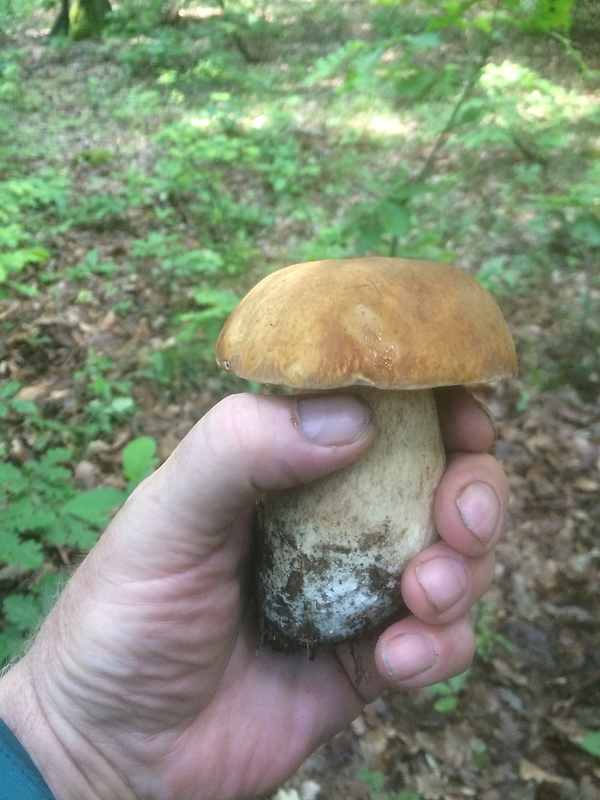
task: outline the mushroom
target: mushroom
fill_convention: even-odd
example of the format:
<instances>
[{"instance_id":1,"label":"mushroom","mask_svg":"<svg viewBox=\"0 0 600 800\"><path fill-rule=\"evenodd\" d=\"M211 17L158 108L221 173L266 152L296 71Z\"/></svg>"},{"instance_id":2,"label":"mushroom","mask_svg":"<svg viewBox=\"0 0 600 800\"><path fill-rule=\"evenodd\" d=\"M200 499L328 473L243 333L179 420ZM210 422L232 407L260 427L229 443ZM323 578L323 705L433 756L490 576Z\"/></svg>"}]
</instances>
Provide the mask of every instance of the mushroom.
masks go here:
<instances>
[{"instance_id":1,"label":"mushroom","mask_svg":"<svg viewBox=\"0 0 600 800\"><path fill-rule=\"evenodd\" d=\"M399 580L407 561L437 538L432 521L433 495L446 465L432 387L493 381L516 373L516 351L506 323L494 299L473 277L447 264L396 258L364 258L320 261L293 265L268 275L245 296L224 325L215 347L218 365L254 382L288 387L302 393L341 391L361 397L370 408L379 433L371 450L356 463L322 479L300 487L264 494L259 503L258 520L257 591L263 641L282 651L340 644L388 620L402 608Z\"/></svg>"}]
</instances>

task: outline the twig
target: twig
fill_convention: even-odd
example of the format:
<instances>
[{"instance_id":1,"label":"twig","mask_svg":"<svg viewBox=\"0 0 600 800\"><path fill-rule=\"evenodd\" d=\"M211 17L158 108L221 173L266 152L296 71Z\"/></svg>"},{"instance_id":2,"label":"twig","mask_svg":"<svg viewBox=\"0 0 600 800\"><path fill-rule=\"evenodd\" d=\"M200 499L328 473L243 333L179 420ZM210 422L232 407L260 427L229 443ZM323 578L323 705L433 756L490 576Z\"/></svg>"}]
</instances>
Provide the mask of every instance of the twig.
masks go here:
<instances>
[{"instance_id":1,"label":"twig","mask_svg":"<svg viewBox=\"0 0 600 800\"><path fill-rule=\"evenodd\" d=\"M449 135L455 126L457 118L462 108L471 97L480 79L481 74L489 59L495 47L495 43L491 34L487 37L487 44L476 66L472 71L471 76L464 85L451 111L446 123L436 139L419 173L409 181L410 185L418 185L428 179L433 172L439 153L445 145ZM399 242L398 238L395 234L390 244L390 254L393 258L397 253ZM403 202L408 203L409 197Z\"/></svg>"}]
</instances>

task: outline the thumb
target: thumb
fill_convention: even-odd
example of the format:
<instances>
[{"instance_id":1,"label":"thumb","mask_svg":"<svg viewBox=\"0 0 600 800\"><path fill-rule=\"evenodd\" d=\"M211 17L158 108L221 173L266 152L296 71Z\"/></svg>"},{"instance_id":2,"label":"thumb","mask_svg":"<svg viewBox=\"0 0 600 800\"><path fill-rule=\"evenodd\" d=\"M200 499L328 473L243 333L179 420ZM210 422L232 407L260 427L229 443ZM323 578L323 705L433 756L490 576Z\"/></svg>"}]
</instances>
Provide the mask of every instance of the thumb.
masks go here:
<instances>
[{"instance_id":1,"label":"thumb","mask_svg":"<svg viewBox=\"0 0 600 800\"><path fill-rule=\"evenodd\" d=\"M263 491L286 488L320 478L355 461L368 449L375 435L370 410L356 397L349 395L319 395L282 397L241 394L228 397L204 416L163 465L132 494L113 524L126 529L128 542L134 553L142 551L149 557L149 547L164 564L166 548L172 569L178 554L186 563L205 557L221 544L239 518L246 513Z\"/></svg>"}]
</instances>

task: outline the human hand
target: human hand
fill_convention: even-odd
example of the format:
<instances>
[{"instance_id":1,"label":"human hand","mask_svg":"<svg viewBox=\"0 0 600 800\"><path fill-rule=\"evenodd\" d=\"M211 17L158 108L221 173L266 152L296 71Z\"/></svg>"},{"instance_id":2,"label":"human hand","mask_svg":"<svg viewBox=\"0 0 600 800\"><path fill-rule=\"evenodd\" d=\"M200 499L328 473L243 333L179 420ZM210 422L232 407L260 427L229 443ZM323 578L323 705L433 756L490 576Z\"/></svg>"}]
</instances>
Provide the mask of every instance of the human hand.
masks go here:
<instances>
[{"instance_id":1,"label":"human hand","mask_svg":"<svg viewBox=\"0 0 600 800\"><path fill-rule=\"evenodd\" d=\"M261 492L314 480L355 460L367 450L375 434L368 414L358 400L331 396L307 399L238 395L223 401L203 418L162 467L136 490L71 580L27 654L0 682L0 714L26 747L59 800L221 800L252 797L280 784L310 752L348 723L387 686L421 687L465 670L472 658L475 640L466 613L491 583L494 547L502 530L507 500L507 484L497 461L482 452L494 442L493 424L463 388L438 392L440 416L450 460L436 495L434 516L441 540L414 558L402 577L402 593L411 615L353 644L320 653L311 662L304 653L281 655L259 645L257 626L249 600L254 503Z\"/></svg>"}]
</instances>

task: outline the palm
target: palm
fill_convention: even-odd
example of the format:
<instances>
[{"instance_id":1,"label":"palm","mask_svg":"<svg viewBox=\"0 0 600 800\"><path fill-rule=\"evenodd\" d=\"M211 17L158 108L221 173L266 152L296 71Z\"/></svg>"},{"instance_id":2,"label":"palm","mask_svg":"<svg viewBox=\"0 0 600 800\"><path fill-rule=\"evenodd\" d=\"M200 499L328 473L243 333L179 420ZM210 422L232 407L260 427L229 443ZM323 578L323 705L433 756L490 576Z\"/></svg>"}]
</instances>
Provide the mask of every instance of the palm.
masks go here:
<instances>
[{"instance_id":1,"label":"palm","mask_svg":"<svg viewBox=\"0 0 600 800\"><path fill-rule=\"evenodd\" d=\"M216 797L249 797L278 784L293 771L303 757L359 712L362 703L352 690L335 659L327 655L309 663L304 655L278 656L266 649L257 652L253 638L240 642L222 684L209 705L203 709L187 728L184 747L172 764L165 795L179 798Z\"/></svg>"},{"instance_id":2,"label":"palm","mask_svg":"<svg viewBox=\"0 0 600 800\"><path fill-rule=\"evenodd\" d=\"M78 674L86 676L77 689L77 716L70 722L86 735L107 740L105 757L129 777L138 796L164 798L238 797L257 793L279 783L310 750L357 714L362 704L334 654L321 654L312 662L306 654L280 655L260 646L251 614L245 615L240 576L248 535L238 530L232 535L220 537L211 553L206 551L200 565L183 564L166 575L143 566L144 550L136 552L137 570L146 575L144 580L124 579L137 571L124 557L116 574L102 563L104 549L101 545L82 568L105 576L93 596L80 604L80 625L70 627L65 651L79 662ZM101 641L81 641L77 631L110 631ZM93 626L86 617L88 602L97 617ZM144 786L135 785L136 765L144 776ZM98 621L99 608L106 619ZM98 685L108 688L99 694ZM134 732L129 724L136 719Z\"/></svg>"}]
</instances>

